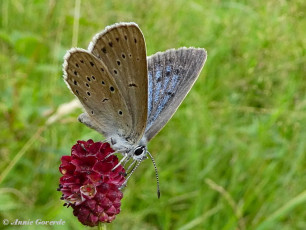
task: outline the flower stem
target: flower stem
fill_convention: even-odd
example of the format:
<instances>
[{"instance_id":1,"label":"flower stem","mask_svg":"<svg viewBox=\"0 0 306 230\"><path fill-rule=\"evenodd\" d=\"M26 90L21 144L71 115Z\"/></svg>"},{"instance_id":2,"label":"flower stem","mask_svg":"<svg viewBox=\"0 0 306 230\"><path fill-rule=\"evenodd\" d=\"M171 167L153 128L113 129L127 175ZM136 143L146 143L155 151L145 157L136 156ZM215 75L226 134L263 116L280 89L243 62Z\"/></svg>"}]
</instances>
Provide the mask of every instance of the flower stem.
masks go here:
<instances>
[{"instance_id":1,"label":"flower stem","mask_svg":"<svg viewBox=\"0 0 306 230\"><path fill-rule=\"evenodd\" d=\"M105 223L99 222L98 229L99 230L107 230L107 227Z\"/></svg>"}]
</instances>

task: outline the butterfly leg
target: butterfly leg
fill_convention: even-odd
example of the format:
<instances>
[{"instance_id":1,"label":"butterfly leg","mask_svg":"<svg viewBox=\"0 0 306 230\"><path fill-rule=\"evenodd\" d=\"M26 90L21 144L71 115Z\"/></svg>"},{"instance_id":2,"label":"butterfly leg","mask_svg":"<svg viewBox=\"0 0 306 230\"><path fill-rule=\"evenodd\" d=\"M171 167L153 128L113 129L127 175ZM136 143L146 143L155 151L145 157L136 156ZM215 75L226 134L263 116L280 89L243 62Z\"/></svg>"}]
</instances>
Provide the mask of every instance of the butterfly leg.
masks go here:
<instances>
[{"instance_id":1,"label":"butterfly leg","mask_svg":"<svg viewBox=\"0 0 306 230\"><path fill-rule=\"evenodd\" d=\"M126 174L129 175L134 169L136 165L135 162L136 164L136 160L134 160L129 166L126 171Z\"/></svg>"},{"instance_id":2,"label":"butterfly leg","mask_svg":"<svg viewBox=\"0 0 306 230\"><path fill-rule=\"evenodd\" d=\"M121 153L125 150L123 149L124 150L119 150L110 154L105 157L105 159L106 159L111 156L116 155L114 154L120 153L124 155L126 154Z\"/></svg>"},{"instance_id":3,"label":"butterfly leg","mask_svg":"<svg viewBox=\"0 0 306 230\"><path fill-rule=\"evenodd\" d=\"M140 165L141 161L137 161L137 162L132 170L129 174L125 181L121 186L119 189L121 190L122 189L125 187L126 187L128 181L131 176L138 167Z\"/></svg>"},{"instance_id":4,"label":"butterfly leg","mask_svg":"<svg viewBox=\"0 0 306 230\"><path fill-rule=\"evenodd\" d=\"M105 157L105 159L109 158L109 157L114 155L118 152L115 152L111 153Z\"/></svg>"},{"instance_id":5,"label":"butterfly leg","mask_svg":"<svg viewBox=\"0 0 306 230\"><path fill-rule=\"evenodd\" d=\"M112 170L113 171L118 167L120 166L122 162L126 160L126 158L130 155L126 154L124 156L119 162Z\"/></svg>"},{"instance_id":6,"label":"butterfly leg","mask_svg":"<svg viewBox=\"0 0 306 230\"><path fill-rule=\"evenodd\" d=\"M129 161L131 159L131 155L129 155L123 163L123 167L125 168L125 166Z\"/></svg>"}]
</instances>

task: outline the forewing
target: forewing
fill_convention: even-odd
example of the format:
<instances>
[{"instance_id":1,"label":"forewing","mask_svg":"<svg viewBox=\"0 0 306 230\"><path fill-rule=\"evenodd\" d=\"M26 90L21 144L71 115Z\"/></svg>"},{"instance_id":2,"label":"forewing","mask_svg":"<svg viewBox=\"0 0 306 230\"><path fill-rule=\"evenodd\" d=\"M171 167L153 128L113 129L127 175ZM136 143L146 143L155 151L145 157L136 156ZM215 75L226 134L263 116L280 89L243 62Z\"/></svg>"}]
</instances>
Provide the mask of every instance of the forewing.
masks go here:
<instances>
[{"instance_id":1,"label":"forewing","mask_svg":"<svg viewBox=\"0 0 306 230\"><path fill-rule=\"evenodd\" d=\"M89 51L103 62L108 68L120 90L125 101L132 119L132 125L133 129L128 138L130 142L137 143L144 134L147 118L148 88L146 51L145 42L142 32L135 23L120 23L106 28L102 33L96 35L89 46Z\"/></svg>"},{"instance_id":2,"label":"forewing","mask_svg":"<svg viewBox=\"0 0 306 230\"><path fill-rule=\"evenodd\" d=\"M128 108L119 87L113 77L109 72L109 68L96 57L87 51L80 49L72 49L65 54L64 71L64 79L67 85L80 101L87 112L79 117L84 123L102 133L107 138L112 136L115 134L123 135L131 132L132 126L132 119Z\"/></svg>"},{"instance_id":3,"label":"forewing","mask_svg":"<svg viewBox=\"0 0 306 230\"><path fill-rule=\"evenodd\" d=\"M204 65L207 55L205 50L200 48L181 48L177 50L172 49L164 52L159 52L149 57L148 58L148 76L149 80L148 109L148 119L145 134L146 141L149 141L160 131L173 115L186 96L198 77L200 72Z\"/></svg>"}]
</instances>

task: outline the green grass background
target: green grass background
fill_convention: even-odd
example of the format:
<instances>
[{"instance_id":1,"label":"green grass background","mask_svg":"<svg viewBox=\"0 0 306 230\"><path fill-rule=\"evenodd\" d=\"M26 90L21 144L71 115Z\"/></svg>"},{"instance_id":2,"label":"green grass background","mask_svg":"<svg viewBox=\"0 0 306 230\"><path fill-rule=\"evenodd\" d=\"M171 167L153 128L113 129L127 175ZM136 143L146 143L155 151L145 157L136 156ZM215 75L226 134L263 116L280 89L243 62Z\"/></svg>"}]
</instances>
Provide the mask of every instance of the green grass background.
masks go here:
<instances>
[{"instance_id":1,"label":"green grass background","mask_svg":"<svg viewBox=\"0 0 306 230\"><path fill-rule=\"evenodd\" d=\"M70 154L71 146L78 140L103 140L99 134L76 121L81 109L75 110L47 126L46 122L59 106L74 99L61 78L64 52L73 46L86 48L94 35L113 23L123 21L133 21L139 24L146 38L148 55L171 48L195 46L207 48L208 58L200 77L176 114L162 131L149 145L150 152L154 155L158 165L161 187L161 200L157 199L153 165L149 160L144 162L129 182L124 194L121 212L113 223L108 225L107 229L218 229L227 230L306 229L306 61L306 4L304 0L233 1L167 0L100 1L12 0L0 0L0 97L0 229L86 229L72 214L72 209L62 207L61 194L56 191L60 174L58 169L61 156ZM3 226L2 219L15 220L66 220L65 226Z\"/></svg>"}]
</instances>

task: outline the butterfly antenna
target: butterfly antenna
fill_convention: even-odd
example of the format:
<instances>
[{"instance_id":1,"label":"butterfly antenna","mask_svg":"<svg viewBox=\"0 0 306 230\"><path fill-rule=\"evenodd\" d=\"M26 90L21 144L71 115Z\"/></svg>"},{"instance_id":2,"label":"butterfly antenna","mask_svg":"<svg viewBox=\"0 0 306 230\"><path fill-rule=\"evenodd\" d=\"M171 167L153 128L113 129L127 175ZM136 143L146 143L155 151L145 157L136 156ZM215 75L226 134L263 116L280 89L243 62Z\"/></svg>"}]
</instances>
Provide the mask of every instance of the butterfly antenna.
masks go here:
<instances>
[{"instance_id":1,"label":"butterfly antenna","mask_svg":"<svg viewBox=\"0 0 306 230\"><path fill-rule=\"evenodd\" d=\"M155 161L153 157L150 153L150 152L147 151L147 152L151 159L154 166L156 176L157 186L157 194L159 200L160 197L160 193L159 180L158 173Z\"/></svg>"}]
</instances>

